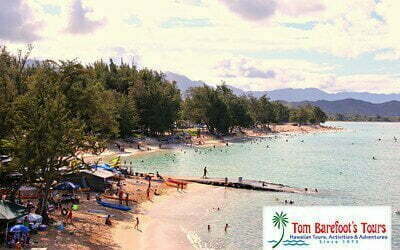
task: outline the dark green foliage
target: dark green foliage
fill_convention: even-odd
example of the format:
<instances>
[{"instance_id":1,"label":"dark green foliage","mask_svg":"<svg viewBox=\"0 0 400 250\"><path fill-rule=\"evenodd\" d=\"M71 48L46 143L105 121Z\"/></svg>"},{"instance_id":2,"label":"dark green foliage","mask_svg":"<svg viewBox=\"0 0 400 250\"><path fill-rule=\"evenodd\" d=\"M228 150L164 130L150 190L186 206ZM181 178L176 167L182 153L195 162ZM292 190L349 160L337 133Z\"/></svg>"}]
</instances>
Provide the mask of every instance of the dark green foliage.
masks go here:
<instances>
[{"instance_id":1,"label":"dark green foliage","mask_svg":"<svg viewBox=\"0 0 400 250\"><path fill-rule=\"evenodd\" d=\"M172 130L175 122L178 118L178 114L181 102L180 93L175 84L172 84L164 79L164 76L160 73L146 69L139 71L139 79L134 82L132 87L129 90L129 94L135 102L139 117L139 125L143 131L153 135L160 135L167 131Z\"/></svg>"},{"instance_id":2,"label":"dark green foliage","mask_svg":"<svg viewBox=\"0 0 400 250\"><path fill-rule=\"evenodd\" d=\"M202 123L206 125L208 129L211 133L219 133L224 134L228 133L230 124L228 110L227 106L219 95L217 90L210 88L212 87L205 86L201 87L189 89L188 94L183 106L183 115L184 119L188 119L195 123Z\"/></svg>"},{"instance_id":3,"label":"dark green foliage","mask_svg":"<svg viewBox=\"0 0 400 250\"><path fill-rule=\"evenodd\" d=\"M290 116L290 120L299 124L300 125L307 124L310 119L310 107L306 106L301 106L301 107L291 110Z\"/></svg>"},{"instance_id":4,"label":"dark green foliage","mask_svg":"<svg viewBox=\"0 0 400 250\"><path fill-rule=\"evenodd\" d=\"M26 72L26 62L30 52L32 48L28 47L28 52L23 56L21 50L16 57L8 53L5 47L0 47L0 58L0 140L5 138L12 127L9 121L11 117L12 113L11 108L13 102L18 95L24 93L27 88L25 81L28 75Z\"/></svg>"},{"instance_id":5,"label":"dark green foliage","mask_svg":"<svg viewBox=\"0 0 400 250\"><path fill-rule=\"evenodd\" d=\"M274 106L265 95L257 99L253 97L250 98L250 113L253 120L255 124L264 126L263 125L272 123L277 120L276 119L275 115Z\"/></svg>"},{"instance_id":6,"label":"dark green foliage","mask_svg":"<svg viewBox=\"0 0 400 250\"><path fill-rule=\"evenodd\" d=\"M328 118L328 116L323 112L321 108L308 104L306 105L300 106L299 108L291 110L290 120L299 124L299 125L308 124L306 123L317 124L324 123Z\"/></svg>"},{"instance_id":7,"label":"dark green foliage","mask_svg":"<svg viewBox=\"0 0 400 250\"><path fill-rule=\"evenodd\" d=\"M310 122L314 124L318 124L323 123L328 119L327 115L322 111L322 109L316 106L312 107L312 112Z\"/></svg>"},{"instance_id":8,"label":"dark green foliage","mask_svg":"<svg viewBox=\"0 0 400 250\"><path fill-rule=\"evenodd\" d=\"M274 122L279 124L281 123L285 123L289 121L290 113L289 108L279 102L272 102L274 113L274 118L275 118Z\"/></svg>"},{"instance_id":9,"label":"dark green foliage","mask_svg":"<svg viewBox=\"0 0 400 250\"><path fill-rule=\"evenodd\" d=\"M118 116L117 118L119 126L120 137L125 138L131 136L132 136L132 131L138 128L138 116L136 106L134 101L131 95L115 94L117 95L116 99L118 100L117 105L118 111L117 109Z\"/></svg>"},{"instance_id":10,"label":"dark green foliage","mask_svg":"<svg viewBox=\"0 0 400 250\"><path fill-rule=\"evenodd\" d=\"M12 129L5 145L13 159L12 163L13 169L24 175L22 180L28 183L33 183L40 182L44 194L43 201L40 205L45 205L50 188L54 181L60 180L61 176L60 168L68 167L71 161L78 160L78 156L79 152L92 152L97 153L105 147L100 138L85 132L86 128L85 121L75 118L67 107L67 100L61 89L61 84L48 75L48 68L39 69L29 80L29 87L25 94L18 96L12 106L13 115L10 121L12 124Z\"/></svg>"}]
</instances>

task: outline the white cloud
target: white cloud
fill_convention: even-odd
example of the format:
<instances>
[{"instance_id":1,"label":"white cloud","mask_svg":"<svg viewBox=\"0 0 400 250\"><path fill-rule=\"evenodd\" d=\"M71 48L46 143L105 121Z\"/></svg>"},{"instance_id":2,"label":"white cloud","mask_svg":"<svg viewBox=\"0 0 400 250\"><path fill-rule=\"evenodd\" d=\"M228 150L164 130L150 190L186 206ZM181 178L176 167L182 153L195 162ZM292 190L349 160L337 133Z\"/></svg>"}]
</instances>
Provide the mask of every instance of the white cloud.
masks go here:
<instances>
[{"instance_id":1,"label":"white cloud","mask_svg":"<svg viewBox=\"0 0 400 250\"><path fill-rule=\"evenodd\" d=\"M321 11L325 10L325 6L322 1L316 0L282 0L278 2L279 4L279 11L284 14L289 16L293 16L297 17L303 15L314 14Z\"/></svg>"},{"instance_id":2,"label":"white cloud","mask_svg":"<svg viewBox=\"0 0 400 250\"><path fill-rule=\"evenodd\" d=\"M105 19L97 20L93 20L89 17L92 11L92 10L87 7L83 7L82 0L74 0L72 4L71 9L67 31L73 34L85 34L94 32L97 29L101 27L105 24Z\"/></svg>"},{"instance_id":3,"label":"white cloud","mask_svg":"<svg viewBox=\"0 0 400 250\"><path fill-rule=\"evenodd\" d=\"M320 52L353 60L363 53L391 49L377 55L375 59L380 60L396 59L400 53L400 33L397 31L400 23L397 13L400 8L400 2L393 0L383 0L378 4L373 0L334 1L330 0L253 0L245 6L251 0L155 0L151 1L145 0L119 0L118 3L106 0L76 0L72 2L61 0L34 0L26 1L23 9L17 11L18 15L25 16L24 8L31 10L30 23L43 23L40 29L35 26L27 30L23 24L16 25L27 34L20 33L22 38L29 41L29 32L43 39L34 43L33 55L38 58L65 59L77 58L84 62L91 62L95 60L121 57L126 61L131 61L133 57L143 66L165 71L170 71L186 75L194 79L217 83L224 80L243 87L262 90L283 87L321 87L333 90L344 87L350 79L335 75L335 66L331 61L324 65L311 63L306 56L301 60L296 56L290 61L292 51ZM213 25L192 28L187 25L178 25L165 29L162 24L171 19L184 20L206 20ZM314 27L308 31L281 26L281 23L291 23L302 24L313 21ZM359 84L360 88L368 89L375 85L381 91L386 91L386 83L378 85L377 80L367 81L359 77L351 80L359 79L367 82ZM259 54L273 51L277 56L284 52L288 60L279 60L271 58L253 59L249 55L260 58ZM51 15L43 11L43 4L50 4L60 8L60 13ZM216 68L219 62L226 60L232 61L232 69ZM4 42L11 49L21 48L19 43ZM386 76L380 79L387 80L391 90L395 78ZM383 22L370 17L373 10L383 18ZM135 16L135 25L126 21ZM240 67L240 61L244 57L248 61ZM0 9L0 21L5 16ZM6 40L1 37L3 27L0 26L0 39ZM349 88L358 88L353 84L348 84ZM22 0L13 0L14 3L22 3ZM65 31L65 27L69 27L70 33ZM80 34L78 39L76 33Z\"/></svg>"},{"instance_id":4,"label":"white cloud","mask_svg":"<svg viewBox=\"0 0 400 250\"><path fill-rule=\"evenodd\" d=\"M277 2L274 0L218 0L227 6L231 11L237 14L243 18L249 20L262 20L272 16L275 12L277 8Z\"/></svg>"},{"instance_id":5,"label":"white cloud","mask_svg":"<svg viewBox=\"0 0 400 250\"><path fill-rule=\"evenodd\" d=\"M398 93L399 86L400 82L400 79L398 75L386 74L365 74L361 75L358 74L346 76L336 77L334 86L332 86L329 90L333 92L336 92L348 90L363 92L363 91L375 93Z\"/></svg>"},{"instance_id":6,"label":"white cloud","mask_svg":"<svg viewBox=\"0 0 400 250\"><path fill-rule=\"evenodd\" d=\"M41 24L34 19L29 6L22 0L2 0L0 7L0 40L12 41L21 42L31 42L39 39L39 35L36 33L41 26Z\"/></svg>"}]
</instances>

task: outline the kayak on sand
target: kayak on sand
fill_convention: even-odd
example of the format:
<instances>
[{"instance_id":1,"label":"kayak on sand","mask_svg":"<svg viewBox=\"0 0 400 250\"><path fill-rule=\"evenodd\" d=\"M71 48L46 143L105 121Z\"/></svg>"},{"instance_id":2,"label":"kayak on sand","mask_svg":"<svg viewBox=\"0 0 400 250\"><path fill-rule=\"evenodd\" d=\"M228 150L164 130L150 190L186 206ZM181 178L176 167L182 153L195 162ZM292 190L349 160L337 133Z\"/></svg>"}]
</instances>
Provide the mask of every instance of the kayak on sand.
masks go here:
<instances>
[{"instance_id":1,"label":"kayak on sand","mask_svg":"<svg viewBox=\"0 0 400 250\"><path fill-rule=\"evenodd\" d=\"M103 206L106 207L120 210L124 211L128 211L132 209L131 208L127 206L123 205L110 203L101 201L97 201L98 204Z\"/></svg>"}]
</instances>

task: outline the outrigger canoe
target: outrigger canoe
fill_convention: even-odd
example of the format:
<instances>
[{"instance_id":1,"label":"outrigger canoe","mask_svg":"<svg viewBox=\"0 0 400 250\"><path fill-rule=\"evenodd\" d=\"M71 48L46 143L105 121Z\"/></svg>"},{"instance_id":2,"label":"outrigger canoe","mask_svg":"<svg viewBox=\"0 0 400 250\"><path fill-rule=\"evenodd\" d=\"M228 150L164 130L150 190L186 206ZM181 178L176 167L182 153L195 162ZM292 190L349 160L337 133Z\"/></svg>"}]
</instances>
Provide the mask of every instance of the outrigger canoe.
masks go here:
<instances>
[{"instance_id":1,"label":"outrigger canoe","mask_svg":"<svg viewBox=\"0 0 400 250\"><path fill-rule=\"evenodd\" d=\"M186 188L188 183L188 182L177 180L169 178L168 179L165 183L167 186L178 188L183 187L181 188Z\"/></svg>"},{"instance_id":2,"label":"outrigger canoe","mask_svg":"<svg viewBox=\"0 0 400 250\"><path fill-rule=\"evenodd\" d=\"M183 185L187 185L188 183L188 182L180 180L172 179L173 178L168 178L167 182L168 180L168 182L182 185L183 183Z\"/></svg>"},{"instance_id":3,"label":"outrigger canoe","mask_svg":"<svg viewBox=\"0 0 400 250\"><path fill-rule=\"evenodd\" d=\"M127 206L118 204L109 203L101 201L97 201L98 204L103 206L106 207L120 210L124 211L128 211L132 209L131 208Z\"/></svg>"}]
</instances>

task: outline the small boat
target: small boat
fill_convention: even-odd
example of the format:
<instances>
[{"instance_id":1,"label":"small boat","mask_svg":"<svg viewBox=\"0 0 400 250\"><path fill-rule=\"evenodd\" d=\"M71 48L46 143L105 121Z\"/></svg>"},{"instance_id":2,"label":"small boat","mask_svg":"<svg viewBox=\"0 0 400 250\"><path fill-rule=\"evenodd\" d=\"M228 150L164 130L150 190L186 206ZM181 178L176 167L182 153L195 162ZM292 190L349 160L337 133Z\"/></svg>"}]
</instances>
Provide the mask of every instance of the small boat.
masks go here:
<instances>
[{"instance_id":1,"label":"small boat","mask_svg":"<svg viewBox=\"0 0 400 250\"><path fill-rule=\"evenodd\" d=\"M398 210L394 212L396 215L400 215L400 210Z\"/></svg>"},{"instance_id":2,"label":"small boat","mask_svg":"<svg viewBox=\"0 0 400 250\"><path fill-rule=\"evenodd\" d=\"M131 210L131 208L127 206L119 204L115 204L101 201L97 201L98 204L103 206L106 207L114 209L122 210L123 211L127 211Z\"/></svg>"},{"instance_id":3,"label":"small boat","mask_svg":"<svg viewBox=\"0 0 400 250\"><path fill-rule=\"evenodd\" d=\"M170 178L169 177L167 181L171 183L179 184L183 185L181 184L185 185L189 183L188 182L174 179Z\"/></svg>"},{"instance_id":4,"label":"small boat","mask_svg":"<svg viewBox=\"0 0 400 250\"><path fill-rule=\"evenodd\" d=\"M119 200L119 197L117 197L109 195L102 195L102 198L107 199ZM133 199L129 198L128 201L137 202L135 199ZM126 201L126 198L122 198L121 200L124 201Z\"/></svg>"},{"instance_id":5,"label":"small boat","mask_svg":"<svg viewBox=\"0 0 400 250\"><path fill-rule=\"evenodd\" d=\"M169 182L168 181L164 183L167 185L167 186L177 188L178 186L178 184Z\"/></svg>"}]
</instances>

